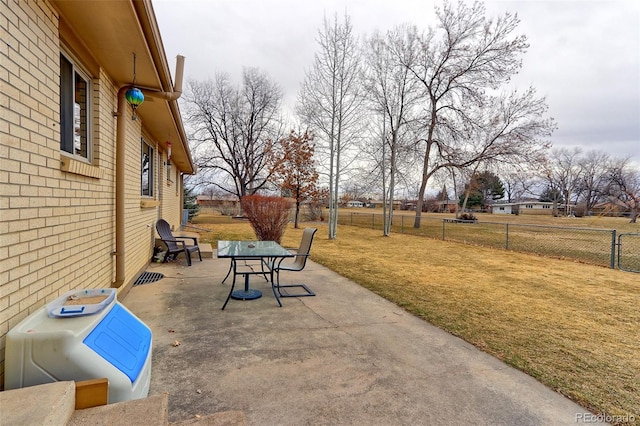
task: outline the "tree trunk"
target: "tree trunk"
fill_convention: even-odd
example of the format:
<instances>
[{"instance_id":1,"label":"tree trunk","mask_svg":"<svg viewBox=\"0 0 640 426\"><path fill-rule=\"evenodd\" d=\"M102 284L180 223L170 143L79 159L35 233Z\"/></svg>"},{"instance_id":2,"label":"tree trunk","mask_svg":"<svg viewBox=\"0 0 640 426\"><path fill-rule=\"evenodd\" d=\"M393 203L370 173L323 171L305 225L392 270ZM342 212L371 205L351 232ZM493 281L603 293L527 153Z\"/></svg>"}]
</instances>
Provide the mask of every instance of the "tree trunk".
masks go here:
<instances>
[{"instance_id":1,"label":"tree trunk","mask_svg":"<svg viewBox=\"0 0 640 426\"><path fill-rule=\"evenodd\" d=\"M422 209L424 202L424 196L429 177L429 159L431 147L430 139L427 143L423 165L423 170L422 179L419 191L418 198L416 205L416 214L414 222L414 228L420 228L421 222L421 215Z\"/></svg>"},{"instance_id":2,"label":"tree trunk","mask_svg":"<svg viewBox=\"0 0 640 426\"><path fill-rule=\"evenodd\" d=\"M298 199L296 199L296 206L294 224L294 228L298 229L299 227L299 219L300 203Z\"/></svg>"},{"instance_id":3,"label":"tree trunk","mask_svg":"<svg viewBox=\"0 0 640 426\"><path fill-rule=\"evenodd\" d=\"M385 225L384 236L389 236L391 232L391 229L393 217L393 208L394 198L395 184L396 162L397 138L398 131L393 129L392 134L391 148L390 159L390 164L389 187L388 191L389 193L388 200L389 198L389 209L388 214L385 221Z\"/></svg>"},{"instance_id":4,"label":"tree trunk","mask_svg":"<svg viewBox=\"0 0 640 426\"><path fill-rule=\"evenodd\" d=\"M387 212L387 203L388 195L386 177L385 169L386 149L386 117L384 113L383 114L382 147L382 158L380 164L382 175L383 212L383 236L389 236L389 220Z\"/></svg>"}]
</instances>

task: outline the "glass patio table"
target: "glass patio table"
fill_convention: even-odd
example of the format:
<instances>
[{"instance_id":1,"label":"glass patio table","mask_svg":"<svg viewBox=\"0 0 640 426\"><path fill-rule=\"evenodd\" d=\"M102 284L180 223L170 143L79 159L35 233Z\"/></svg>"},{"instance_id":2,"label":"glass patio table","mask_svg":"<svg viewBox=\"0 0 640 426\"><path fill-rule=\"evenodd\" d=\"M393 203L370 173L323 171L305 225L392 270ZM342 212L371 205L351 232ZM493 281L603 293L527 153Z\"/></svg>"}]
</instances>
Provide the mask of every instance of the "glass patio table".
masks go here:
<instances>
[{"instance_id":1,"label":"glass patio table","mask_svg":"<svg viewBox=\"0 0 640 426\"><path fill-rule=\"evenodd\" d=\"M271 284L274 295L281 308L282 304L275 289L273 279L273 271L276 266L286 258L294 257L295 255L284 248L274 241L218 241L217 258L231 258L231 263L230 268L223 282L233 271L233 282L228 296L222 308L224 310L230 298L241 300L252 300L262 297L262 292L257 289L251 289L249 285L249 275L269 275L269 280ZM260 270L246 269L238 270L238 261L260 261ZM234 290L237 275L244 275L244 289Z\"/></svg>"}]
</instances>

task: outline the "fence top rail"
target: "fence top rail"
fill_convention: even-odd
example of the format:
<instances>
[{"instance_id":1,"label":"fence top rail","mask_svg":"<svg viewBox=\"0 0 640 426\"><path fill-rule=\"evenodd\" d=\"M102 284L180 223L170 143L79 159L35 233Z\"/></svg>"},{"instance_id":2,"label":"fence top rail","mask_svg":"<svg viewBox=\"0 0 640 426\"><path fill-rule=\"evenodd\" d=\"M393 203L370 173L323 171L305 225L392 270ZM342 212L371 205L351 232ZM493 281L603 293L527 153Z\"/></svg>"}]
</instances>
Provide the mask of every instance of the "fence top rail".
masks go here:
<instances>
[{"instance_id":1,"label":"fence top rail","mask_svg":"<svg viewBox=\"0 0 640 426\"><path fill-rule=\"evenodd\" d=\"M501 225L518 226L526 227L543 228L566 230L587 231L596 232L611 233L616 231L613 229L594 228L574 227L551 225L525 224L518 223L498 222L481 222L479 221L476 223Z\"/></svg>"},{"instance_id":2,"label":"fence top rail","mask_svg":"<svg viewBox=\"0 0 640 426\"><path fill-rule=\"evenodd\" d=\"M607 233L618 232L614 229L596 228L574 227L566 226L548 225L528 224L509 222L491 222L476 220L477 221L451 218L435 218L422 216L420 220L435 220L449 223L476 224L498 225L505 226L503 225L539 228L543 228L565 230L587 231ZM383 216L383 213L369 212L349 212L349 214L354 215L379 216ZM408 217L413 218L413 216L399 215L401 218Z\"/></svg>"}]
</instances>

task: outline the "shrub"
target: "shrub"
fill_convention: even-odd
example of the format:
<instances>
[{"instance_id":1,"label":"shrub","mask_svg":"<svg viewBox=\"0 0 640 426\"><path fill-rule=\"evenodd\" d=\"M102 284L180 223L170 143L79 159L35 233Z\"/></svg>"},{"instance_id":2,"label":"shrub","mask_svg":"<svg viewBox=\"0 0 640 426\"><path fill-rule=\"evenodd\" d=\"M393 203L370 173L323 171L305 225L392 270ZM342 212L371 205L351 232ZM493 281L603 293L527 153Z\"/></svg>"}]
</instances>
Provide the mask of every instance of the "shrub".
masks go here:
<instances>
[{"instance_id":1,"label":"shrub","mask_svg":"<svg viewBox=\"0 0 640 426\"><path fill-rule=\"evenodd\" d=\"M249 220L258 240L265 241L275 241L279 244L289 221L291 202L284 198L280 197L264 196L255 194L242 197L241 202L241 206L244 214Z\"/></svg>"},{"instance_id":2,"label":"shrub","mask_svg":"<svg viewBox=\"0 0 640 426\"><path fill-rule=\"evenodd\" d=\"M222 203L220 207L220 211L221 215L232 216L236 215L237 210L236 203L231 201L226 201Z\"/></svg>"},{"instance_id":3,"label":"shrub","mask_svg":"<svg viewBox=\"0 0 640 426\"><path fill-rule=\"evenodd\" d=\"M307 208L305 218L306 221L322 221L324 220L323 216L323 212L324 208L323 204L318 202L307 203Z\"/></svg>"},{"instance_id":4,"label":"shrub","mask_svg":"<svg viewBox=\"0 0 640 426\"><path fill-rule=\"evenodd\" d=\"M582 204L580 205L575 206L573 213L575 217L584 217L586 214L586 205Z\"/></svg>"}]
</instances>

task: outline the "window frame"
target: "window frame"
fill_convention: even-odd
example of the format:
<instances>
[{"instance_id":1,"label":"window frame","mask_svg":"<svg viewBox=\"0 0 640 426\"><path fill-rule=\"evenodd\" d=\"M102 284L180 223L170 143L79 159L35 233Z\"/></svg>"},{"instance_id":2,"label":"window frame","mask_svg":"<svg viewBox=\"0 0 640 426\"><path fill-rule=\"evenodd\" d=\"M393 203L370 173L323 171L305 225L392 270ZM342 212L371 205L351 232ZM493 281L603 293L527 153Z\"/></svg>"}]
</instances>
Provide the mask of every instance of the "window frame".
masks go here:
<instances>
[{"instance_id":1,"label":"window frame","mask_svg":"<svg viewBox=\"0 0 640 426\"><path fill-rule=\"evenodd\" d=\"M143 197L153 198L155 193L154 188L154 176L155 168L154 164L155 160L155 147L151 144L145 141L143 137L140 138L141 146L141 153L140 162L141 168L140 195ZM148 158L149 166L146 171L147 177L147 193L145 193L145 169L144 164L145 154ZM145 147L147 148L145 153Z\"/></svg>"},{"instance_id":2,"label":"window frame","mask_svg":"<svg viewBox=\"0 0 640 426\"><path fill-rule=\"evenodd\" d=\"M66 51L61 48L60 53L60 79L59 83L60 121L60 150L62 154L89 164L93 164L93 122L92 118L93 110L93 78L80 64L75 58ZM82 105L80 109L79 127L80 133L80 149L76 148L75 134L76 104L78 81L84 82L86 92L84 105L84 131L82 120ZM84 155L82 144L83 136L85 140Z\"/></svg>"}]
</instances>

